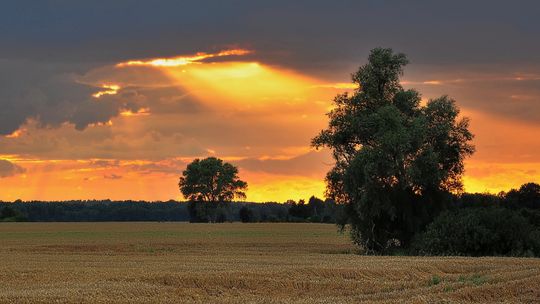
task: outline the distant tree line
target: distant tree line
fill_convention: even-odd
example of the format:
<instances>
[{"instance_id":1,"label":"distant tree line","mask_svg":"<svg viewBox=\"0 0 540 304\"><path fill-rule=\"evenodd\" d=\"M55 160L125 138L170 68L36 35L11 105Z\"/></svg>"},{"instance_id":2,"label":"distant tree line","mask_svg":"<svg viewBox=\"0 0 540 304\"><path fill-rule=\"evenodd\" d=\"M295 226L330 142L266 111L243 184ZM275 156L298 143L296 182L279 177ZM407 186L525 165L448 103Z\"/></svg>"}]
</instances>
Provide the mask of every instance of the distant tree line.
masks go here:
<instances>
[{"instance_id":1,"label":"distant tree line","mask_svg":"<svg viewBox=\"0 0 540 304\"><path fill-rule=\"evenodd\" d=\"M540 185L535 183L526 183L519 188L497 194L479 193L467 193L449 196L444 202L442 212L429 223L425 229L415 231L411 247L403 247L398 244L389 244L386 253L399 252L405 254L454 255L469 255L476 256L489 255L540 256ZM163 202L94 200L56 201L47 202L33 201L0 202L0 221L67 222L102 221L173 221L210 222L212 217L217 222L243 222L247 223L268 222L305 222L346 224L348 220L346 212L346 206L329 199L322 200L313 196L306 202L289 200L283 203L271 202L264 203L238 202L225 203L205 211L217 212L210 217L190 210L190 202L167 201Z\"/></svg>"},{"instance_id":2,"label":"distant tree line","mask_svg":"<svg viewBox=\"0 0 540 304\"><path fill-rule=\"evenodd\" d=\"M237 221L254 223L259 222L314 222L335 223L340 207L330 200L322 200L312 196L306 204L303 199L298 202L291 200L284 203L270 202L263 203L243 202L232 202L222 203L214 208L202 208L207 206L200 204L198 209L193 209L193 202L166 201L166 202L91 200L54 201L45 202L41 201L30 201L0 202L0 221L65 222L104 221L174 221L207 222L233 222Z\"/></svg>"}]
</instances>

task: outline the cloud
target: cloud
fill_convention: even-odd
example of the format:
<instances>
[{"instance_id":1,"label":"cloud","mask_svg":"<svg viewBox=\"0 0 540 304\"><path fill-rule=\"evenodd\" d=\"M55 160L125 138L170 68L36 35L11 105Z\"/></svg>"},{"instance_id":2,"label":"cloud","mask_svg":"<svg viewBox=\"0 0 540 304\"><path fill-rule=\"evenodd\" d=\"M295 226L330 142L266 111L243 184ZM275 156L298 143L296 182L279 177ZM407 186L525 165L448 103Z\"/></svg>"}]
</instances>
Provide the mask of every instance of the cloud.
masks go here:
<instances>
[{"instance_id":1,"label":"cloud","mask_svg":"<svg viewBox=\"0 0 540 304\"><path fill-rule=\"evenodd\" d=\"M12 176L24 173L26 170L22 167L9 161L4 159L0 159L0 178L3 178Z\"/></svg>"},{"instance_id":2,"label":"cloud","mask_svg":"<svg viewBox=\"0 0 540 304\"><path fill-rule=\"evenodd\" d=\"M162 86L172 86L167 77L152 67L160 64L169 66L181 63L202 63L206 59L244 60L247 55L251 61L263 62L271 66L285 67L307 74L327 79L329 85L345 86L351 72L365 62L369 50L378 46L388 46L408 54L413 65L470 71L486 65L502 65L508 73L532 66L536 71L540 61L539 19L534 17L540 5L534 1L521 2L519 6L510 6L502 1L489 1L490 14L485 14L485 3L467 4L467 10L463 10L464 0L445 3L414 3L400 4L353 2L348 1L329 5L326 1L310 1L308 11L303 3L280 1L264 4L254 1L241 1L226 5L218 1L180 3L165 1L150 8L146 5L131 3L129 15L125 11L125 3L110 3L105 11L100 3L64 3L53 10L48 0L38 3L11 3L0 12L0 28L9 29L1 32L0 38L4 43L0 53L0 100L0 134L11 134L29 118L39 121L46 127L55 127L66 122L81 130L92 124L106 122L127 108L133 112L149 105L140 105L125 95L121 98L104 98L96 103L90 95L105 91L103 85L119 85L125 94L139 92L142 88L133 89L142 73L147 86L152 80ZM526 111L529 105L538 104L534 90L535 83L524 89L514 83L504 88L513 91L504 98L495 89L493 95L476 96L472 84L462 100L470 105L478 105L487 111L495 111L533 120L538 111ZM443 79L429 77L422 80L433 91L440 92L444 84ZM512 108L510 95L527 97L531 101ZM184 105L192 110L200 106L191 95ZM121 74L123 82L116 84L107 81ZM433 11L445 11L444 16L430 17ZM115 71L110 68L118 64L126 66ZM356 39L359 27L363 29L361 38ZM78 24L76 31L68 26L74 22ZM177 104L174 110L182 111L181 106ZM99 11L99 23L94 16ZM246 49L255 51L246 55ZM81 78L94 78L85 82Z\"/></svg>"},{"instance_id":3,"label":"cloud","mask_svg":"<svg viewBox=\"0 0 540 304\"><path fill-rule=\"evenodd\" d=\"M505 1L469 1L461 0L441 2L426 1L395 3L383 1L341 1L333 4L323 0L262 2L244 0L226 4L221 1L161 1L151 6L129 0L129 11L126 11L126 0L104 5L99 2L72 2L59 5L53 1L7 3L0 13L0 28L9 29L1 31L3 45L0 56L6 58L27 58L36 60L120 62L136 58L169 57L232 44L264 50L258 56L270 62L323 73L329 73L329 66L345 67L364 58L369 49L378 46L391 46L414 55L414 62L454 64L458 63L515 62L525 63L539 60L538 21L536 17L540 4L536 1L520 1L519 5L510 5ZM484 9L489 5L489 13ZM77 28L69 26L77 23Z\"/></svg>"},{"instance_id":4,"label":"cloud","mask_svg":"<svg viewBox=\"0 0 540 304\"><path fill-rule=\"evenodd\" d=\"M123 162L122 167L127 169L132 172L136 172L144 175L155 174L159 174L172 175L179 176L185 168L189 161L183 159L175 158L166 159L154 161L142 160L143 161Z\"/></svg>"},{"instance_id":5,"label":"cloud","mask_svg":"<svg viewBox=\"0 0 540 304\"><path fill-rule=\"evenodd\" d=\"M405 70L405 79L402 83L405 88L417 88L426 99L448 94L457 101L460 107L486 114L495 115L501 118L527 122L531 124L540 125L540 75L526 71L540 68L540 64L525 68L521 68L521 72L516 71L517 67L508 66L474 67L456 69L451 67L437 66L426 67L412 65Z\"/></svg>"},{"instance_id":6,"label":"cloud","mask_svg":"<svg viewBox=\"0 0 540 304\"><path fill-rule=\"evenodd\" d=\"M121 179L122 177L121 175L113 174L107 174L109 175L105 174L107 175L102 176L106 179L114 180Z\"/></svg>"},{"instance_id":7,"label":"cloud","mask_svg":"<svg viewBox=\"0 0 540 304\"><path fill-rule=\"evenodd\" d=\"M293 157L305 152L286 152L300 147L304 149L309 145L309 139L323 127L325 113L332 97L338 89L318 86L319 80L296 72L255 62L233 62L223 61L207 63L203 61L182 66L149 67L136 65L123 67L112 65L95 68L71 78L79 86L91 88L85 92L87 102L67 103L61 107L70 106L76 110L64 115L54 123L44 123L41 115L29 114L23 126L24 132L0 138L3 154L32 155L49 159L144 159L157 160L175 157L205 157L211 150L219 157L256 158L264 155ZM64 113L60 106L52 112ZM96 96L97 92L110 92Z\"/></svg>"},{"instance_id":8,"label":"cloud","mask_svg":"<svg viewBox=\"0 0 540 304\"><path fill-rule=\"evenodd\" d=\"M57 127L65 123L71 123L79 130L85 129L89 124L106 122L118 114L123 104L119 104L110 99L99 102L95 102L91 96L92 92L96 90L94 87L76 82L74 78L63 65L56 66L51 64L0 60L0 106L2 110L0 114L0 135L10 135L30 119L35 120L42 127Z\"/></svg>"},{"instance_id":9,"label":"cloud","mask_svg":"<svg viewBox=\"0 0 540 304\"><path fill-rule=\"evenodd\" d=\"M333 167L333 161L329 152L325 150L326 151L312 151L295 157L283 159L271 159L249 158L244 159L233 162L243 169L256 172L262 172L272 174L288 175L307 176L325 176L323 175Z\"/></svg>"},{"instance_id":10,"label":"cloud","mask_svg":"<svg viewBox=\"0 0 540 304\"><path fill-rule=\"evenodd\" d=\"M91 166L96 167L106 168L111 167L115 167L119 166L120 162L119 160L91 160L89 163Z\"/></svg>"},{"instance_id":11,"label":"cloud","mask_svg":"<svg viewBox=\"0 0 540 304\"><path fill-rule=\"evenodd\" d=\"M326 1L236 1L230 4L219 1L161 1L151 6L130 1L128 12L125 1L113 1L104 9L102 3L74 1L53 5L51 0L35 2L13 2L0 9L0 108L0 136L0 150L0 154L26 156L36 161L16 162L31 172L22 184L18 179L3 179L2 188L10 188L12 195L46 198L66 197L66 189L76 189L83 178L91 178L80 192L69 192L74 198L110 195L119 198L134 196L168 198L177 195L176 179L188 160L213 153L240 166L260 200L288 195L287 189L305 193L322 189L324 173L328 170L327 153L308 152L310 139L327 125L326 113L336 90L353 90L349 75L366 61L369 50L377 46L391 47L408 55L412 62L405 71L407 86L417 87L426 99L448 94L457 100L464 113L471 116L478 149L474 161L534 162L540 151L536 137L540 114L539 68L540 64L540 19L536 17L539 6L537 1L524 1L514 6L502 1L477 2L463 1L404 3L345 1L330 4ZM214 55L228 49L250 49L253 53ZM104 191L109 180L103 177L123 176L114 182L118 187ZM148 188L131 186L140 182L153 182ZM170 186L170 192L162 190L164 178ZM50 187L40 187L44 181L51 181Z\"/></svg>"}]
</instances>

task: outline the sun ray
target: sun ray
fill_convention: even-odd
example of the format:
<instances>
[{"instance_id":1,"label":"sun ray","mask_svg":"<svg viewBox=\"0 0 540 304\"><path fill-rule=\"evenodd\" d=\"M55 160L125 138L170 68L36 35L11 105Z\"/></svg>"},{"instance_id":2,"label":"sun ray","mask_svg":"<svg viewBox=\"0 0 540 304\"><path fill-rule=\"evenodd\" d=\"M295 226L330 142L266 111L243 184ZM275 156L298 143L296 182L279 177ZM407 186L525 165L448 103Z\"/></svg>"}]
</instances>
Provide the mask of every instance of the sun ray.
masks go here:
<instances>
[{"instance_id":1,"label":"sun ray","mask_svg":"<svg viewBox=\"0 0 540 304\"><path fill-rule=\"evenodd\" d=\"M199 63L203 60L211 58L219 57L232 56L239 56L246 55L252 53L252 50L240 49L228 49L230 50L225 50L215 53L211 53L199 52L193 55L189 56L181 56L170 58L157 58L144 61L142 60L134 60L123 62L116 64L116 67L137 66L143 66L166 67L175 67Z\"/></svg>"}]
</instances>

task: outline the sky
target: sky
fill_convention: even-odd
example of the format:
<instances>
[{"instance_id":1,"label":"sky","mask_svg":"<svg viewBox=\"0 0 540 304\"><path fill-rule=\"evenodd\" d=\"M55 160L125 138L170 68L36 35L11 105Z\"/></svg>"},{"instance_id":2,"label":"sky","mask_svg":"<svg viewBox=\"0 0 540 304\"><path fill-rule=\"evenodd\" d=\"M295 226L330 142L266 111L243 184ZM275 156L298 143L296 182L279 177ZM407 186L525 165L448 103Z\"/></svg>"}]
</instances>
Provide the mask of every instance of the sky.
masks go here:
<instances>
[{"instance_id":1,"label":"sky","mask_svg":"<svg viewBox=\"0 0 540 304\"><path fill-rule=\"evenodd\" d=\"M241 178L248 182L247 200L261 202L324 196L324 175L333 166L329 150L313 150L309 141L328 124L327 113L336 94L355 90L349 76L366 62L369 51L376 47L389 47L408 56L410 63L405 69L401 85L421 91L424 101L446 94L456 100L463 116L469 117L477 151L466 163L465 191L495 193L517 187L526 182L540 182L540 17L540 3L534 1L151 1L5 1L0 12L0 200L66 200L70 199L157 200L182 199L177 183L183 169L192 159L216 156L239 167Z\"/></svg>"}]
</instances>

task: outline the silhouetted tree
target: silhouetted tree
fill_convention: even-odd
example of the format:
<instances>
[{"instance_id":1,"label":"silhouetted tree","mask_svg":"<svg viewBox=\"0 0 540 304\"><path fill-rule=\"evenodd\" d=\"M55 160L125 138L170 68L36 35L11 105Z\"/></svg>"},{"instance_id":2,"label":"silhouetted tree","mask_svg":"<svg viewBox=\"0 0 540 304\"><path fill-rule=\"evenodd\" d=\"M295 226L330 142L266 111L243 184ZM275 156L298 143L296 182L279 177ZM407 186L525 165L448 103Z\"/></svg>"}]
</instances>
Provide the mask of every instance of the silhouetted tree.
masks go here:
<instances>
[{"instance_id":1,"label":"silhouetted tree","mask_svg":"<svg viewBox=\"0 0 540 304\"><path fill-rule=\"evenodd\" d=\"M513 189L509 191L506 195L507 206L513 208L525 208L536 209L540 208L540 185L536 183L530 183L523 184L518 190Z\"/></svg>"},{"instance_id":2,"label":"silhouetted tree","mask_svg":"<svg viewBox=\"0 0 540 304\"><path fill-rule=\"evenodd\" d=\"M463 193L457 201L457 207L464 208L487 207L498 207L501 205L501 201L505 198L500 196L487 193Z\"/></svg>"},{"instance_id":3,"label":"silhouetted tree","mask_svg":"<svg viewBox=\"0 0 540 304\"><path fill-rule=\"evenodd\" d=\"M321 216L325 206L324 205L324 201L314 196L311 196L308 201L308 205L311 210L311 216Z\"/></svg>"},{"instance_id":4,"label":"silhouetted tree","mask_svg":"<svg viewBox=\"0 0 540 304\"><path fill-rule=\"evenodd\" d=\"M202 160L196 159L188 165L180 178L179 184L180 190L184 197L191 201L189 208L193 221L216 221L217 209L219 205L224 206L235 198L245 199L246 196L244 191L247 189L247 183L239 179L238 174L238 169L229 163L225 163L220 159L214 157L210 157ZM220 212L220 220L224 220L224 215Z\"/></svg>"},{"instance_id":5,"label":"silhouetted tree","mask_svg":"<svg viewBox=\"0 0 540 304\"><path fill-rule=\"evenodd\" d=\"M413 234L427 225L442 208L441 204L449 200L451 192L462 191L461 176L464 170L463 159L475 151L470 142L474 136L468 131L469 121L466 117L458 121L459 110L454 101L446 96L429 100L425 106L420 105L420 93L414 90L403 90L399 80L408 61L404 54L396 54L390 49L378 48L371 51L367 64L359 68L352 79L359 87L350 95L346 93L335 96L334 109L329 112L329 126L313 139L312 145L316 147L328 147L332 150L336 165L327 175L327 195L341 204L345 204L353 241L368 250L383 251L391 244L409 245Z\"/></svg>"},{"instance_id":6,"label":"silhouetted tree","mask_svg":"<svg viewBox=\"0 0 540 304\"><path fill-rule=\"evenodd\" d=\"M290 216L292 216L294 220L298 221L299 219L303 220L307 220L311 215L311 210L309 206L310 205L305 204L305 200L301 199L300 199L298 203L294 203L294 200L290 206L289 211Z\"/></svg>"}]
</instances>

